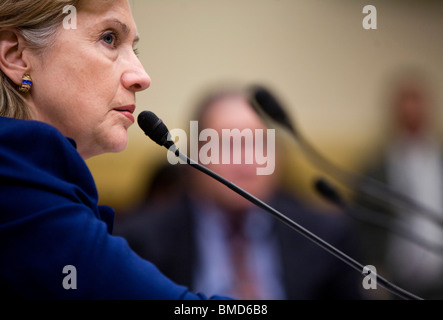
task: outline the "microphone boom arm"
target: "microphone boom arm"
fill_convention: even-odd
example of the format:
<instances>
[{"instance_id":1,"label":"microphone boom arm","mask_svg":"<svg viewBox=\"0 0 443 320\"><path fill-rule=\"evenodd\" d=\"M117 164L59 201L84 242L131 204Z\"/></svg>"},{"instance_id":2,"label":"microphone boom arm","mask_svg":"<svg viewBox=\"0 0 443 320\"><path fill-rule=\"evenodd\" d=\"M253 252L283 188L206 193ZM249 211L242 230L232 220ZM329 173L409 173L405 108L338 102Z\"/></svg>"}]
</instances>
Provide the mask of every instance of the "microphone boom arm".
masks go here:
<instances>
[{"instance_id":1,"label":"microphone boom arm","mask_svg":"<svg viewBox=\"0 0 443 320\"><path fill-rule=\"evenodd\" d=\"M369 275L370 271L357 261L320 238L275 209L252 195L231 182L227 180L200 164L191 159L179 151L175 144L166 144L169 145L168 150L173 153L179 158L194 168L202 172L215 179L229 188L242 196L254 204L268 212L291 228L298 232L312 241L347 264L359 272L366 276ZM377 274L375 274L378 283L392 293L406 300L423 300L423 299L395 285ZM364 273L365 269L368 273Z\"/></svg>"},{"instance_id":2,"label":"microphone boom arm","mask_svg":"<svg viewBox=\"0 0 443 320\"><path fill-rule=\"evenodd\" d=\"M312 162L320 168L330 173L333 177L360 194L372 197L375 200L384 201L392 205L396 205L405 209L413 209L422 213L429 219L432 220L441 227L443 227L443 219L442 215L418 203L409 197L395 191L387 185L380 182L367 176L361 175L347 171L335 165L318 152L292 123L290 118L278 100L265 88L261 86L251 86L249 101L254 110L262 117L268 117L287 129L299 144L301 148Z\"/></svg>"},{"instance_id":3,"label":"microphone boom arm","mask_svg":"<svg viewBox=\"0 0 443 320\"><path fill-rule=\"evenodd\" d=\"M147 111L142 111L138 117L138 123L140 127L148 137L161 146L166 148L176 156L188 164L218 181L245 198L254 204L268 212L285 224L309 239L353 268L367 277L371 272L369 269L323 240L317 236L293 221L275 209L250 194L236 185L220 176L204 166L199 164L180 152L174 143L170 138L170 133L166 126L153 112ZM404 299L419 300L423 299L391 283L382 277L375 273L376 281L392 293Z\"/></svg>"},{"instance_id":4,"label":"microphone boom arm","mask_svg":"<svg viewBox=\"0 0 443 320\"><path fill-rule=\"evenodd\" d=\"M333 164L324 157L299 133L298 133L296 137L301 147L312 161L320 168L326 169L334 177L343 183L347 186L352 186L357 191L363 194L371 196L380 200L388 198L391 202L390 203L405 209L414 209L419 211L424 214L427 218L431 220L441 227L443 227L443 217L438 213L422 206L410 198L399 193L390 188L386 185L378 181L367 176L362 176L355 173L353 174L340 168Z\"/></svg>"}]
</instances>

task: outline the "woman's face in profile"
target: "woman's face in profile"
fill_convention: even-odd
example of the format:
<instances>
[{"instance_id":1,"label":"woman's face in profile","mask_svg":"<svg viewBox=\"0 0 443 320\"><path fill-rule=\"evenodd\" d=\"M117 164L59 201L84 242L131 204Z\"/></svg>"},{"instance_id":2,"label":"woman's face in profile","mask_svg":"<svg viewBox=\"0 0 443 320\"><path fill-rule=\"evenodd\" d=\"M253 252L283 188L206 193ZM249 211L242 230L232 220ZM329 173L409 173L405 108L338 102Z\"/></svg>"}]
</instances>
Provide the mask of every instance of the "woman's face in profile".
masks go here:
<instances>
[{"instance_id":1,"label":"woman's face in profile","mask_svg":"<svg viewBox=\"0 0 443 320\"><path fill-rule=\"evenodd\" d=\"M50 124L56 127L66 136L75 139L79 152L85 159L104 152L120 152L127 146L127 129L134 123L135 93L149 87L150 79L134 52L138 37L128 0L96 0L92 1L82 0L77 8L77 29L68 29L61 25L55 43L40 56L30 56L30 71L34 84L32 90L30 103L36 119Z\"/></svg>"}]
</instances>

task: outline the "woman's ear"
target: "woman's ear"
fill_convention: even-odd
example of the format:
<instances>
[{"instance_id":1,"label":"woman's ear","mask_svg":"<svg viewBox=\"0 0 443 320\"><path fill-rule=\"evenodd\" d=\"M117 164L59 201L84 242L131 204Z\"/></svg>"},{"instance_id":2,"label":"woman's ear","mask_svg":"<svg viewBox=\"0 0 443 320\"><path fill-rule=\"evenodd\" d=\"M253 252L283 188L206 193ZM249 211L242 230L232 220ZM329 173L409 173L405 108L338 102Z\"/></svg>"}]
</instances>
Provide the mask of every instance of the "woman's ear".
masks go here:
<instances>
[{"instance_id":1,"label":"woman's ear","mask_svg":"<svg viewBox=\"0 0 443 320\"><path fill-rule=\"evenodd\" d=\"M0 68L3 72L11 81L17 85L20 85L22 81L22 76L29 71L29 64L24 53L25 49L25 40L16 29L8 28L0 29Z\"/></svg>"}]
</instances>

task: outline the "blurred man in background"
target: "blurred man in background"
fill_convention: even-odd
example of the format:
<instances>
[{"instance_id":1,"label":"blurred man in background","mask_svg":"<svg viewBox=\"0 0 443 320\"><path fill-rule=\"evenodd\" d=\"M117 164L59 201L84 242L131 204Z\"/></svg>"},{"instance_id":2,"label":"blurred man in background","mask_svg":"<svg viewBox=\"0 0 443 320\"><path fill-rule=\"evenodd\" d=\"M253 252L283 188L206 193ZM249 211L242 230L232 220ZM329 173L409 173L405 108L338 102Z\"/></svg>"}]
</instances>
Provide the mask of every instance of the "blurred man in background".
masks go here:
<instances>
[{"instance_id":1,"label":"blurred man in background","mask_svg":"<svg viewBox=\"0 0 443 320\"><path fill-rule=\"evenodd\" d=\"M148 204L145 209L130 215L116 227L116 232L126 238L133 249L142 256L154 262L170 278L197 291L216 292L244 299L362 299L362 276L343 262L217 181L184 164L177 164L175 170L183 171L172 181L177 192L169 194L169 205L163 203L161 207ZM198 152L200 156L205 154L212 160L207 167L283 213L302 226L352 257L356 256L358 249L354 247L354 236L345 217L327 212L320 212L305 204L291 192L282 189L278 177L278 147L269 145L274 142L262 121L249 105L246 94L242 90L228 89L209 93L200 103L194 118L198 121L199 134L208 128L212 134L217 133L220 138L217 144L207 138L199 141L199 151L206 147L206 153ZM237 155L241 155L241 163L223 162L226 143L222 138L227 129L232 135L230 142L238 141L229 145L231 161ZM259 138L258 133L264 133L263 143L250 144L236 136L246 132L254 132L254 140ZM248 155L267 155L268 167L276 169L258 174L263 166L254 156L252 161L246 161ZM209 142L220 147L218 151L207 149ZM271 158L269 152L276 152Z\"/></svg>"},{"instance_id":2,"label":"blurred man in background","mask_svg":"<svg viewBox=\"0 0 443 320\"><path fill-rule=\"evenodd\" d=\"M435 129L436 111L429 85L423 75L415 72L402 74L390 88L391 92L390 106L391 110L390 126L391 136L384 143L382 150L366 168L364 173L388 185L394 190L408 197L422 206L439 214L443 214L443 163L442 142ZM379 267L379 272L384 271L394 283L426 299L443 299L443 251L438 252L427 247L388 231L366 225L362 227L362 245L369 263ZM411 236L420 238L433 247L443 247L443 228L427 218L423 212L371 203L366 200L358 199L360 203L369 208L374 212L383 213L400 221L407 227Z\"/></svg>"}]
</instances>

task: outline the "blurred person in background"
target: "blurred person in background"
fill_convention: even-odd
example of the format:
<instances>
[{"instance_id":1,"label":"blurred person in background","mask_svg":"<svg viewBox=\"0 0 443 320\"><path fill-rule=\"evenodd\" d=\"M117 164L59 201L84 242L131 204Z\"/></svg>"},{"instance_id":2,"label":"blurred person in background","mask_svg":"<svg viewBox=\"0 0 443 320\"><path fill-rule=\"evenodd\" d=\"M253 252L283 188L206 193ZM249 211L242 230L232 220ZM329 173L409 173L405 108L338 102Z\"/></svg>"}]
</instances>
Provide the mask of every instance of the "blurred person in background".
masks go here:
<instances>
[{"instance_id":1,"label":"blurred person in background","mask_svg":"<svg viewBox=\"0 0 443 320\"><path fill-rule=\"evenodd\" d=\"M390 87L390 107L391 116L389 125L390 135L384 142L382 149L368 162L363 170L364 174L381 181L397 192L410 198L422 206L443 215L443 163L442 142L437 133L435 120L437 115L430 84L421 71L405 72L398 76ZM362 246L367 262L377 267L379 273L384 272L396 284L426 299L443 299L443 255L439 253L389 231L367 225L361 225ZM443 246L443 229L419 211L407 210L384 204L371 202L359 197L357 201L374 212L383 213L388 217L401 218L404 226L408 227L410 234L420 237L432 245Z\"/></svg>"},{"instance_id":2,"label":"blurred person in background","mask_svg":"<svg viewBox=\"0 0 443 320\"><path fill-rule=\"evenodd\" d=\"M202 173L184 164L167 165L182 172L168 182L162 181L162 185L175 185L174 192L169 193L169 206L163 200L161 207L151 197L144 209L127 215L116 226L116 232L126 238L131 246L139 255L152 261L171 279L194 289L225 294L242 299L363 299L362 278L360 274L334 256L225 186ZM246 137L241 145L234 145L230 148L232 160L234 152L241 152L242 164L223 163L222 146L225 142L220 138L219 165L211 162L205 166L275 208L318 236L354 258L359 251L355 246L354 236L344 216L315 210L296 197L292 191L284 190L279 182L278 161L278 147L272 149L266 135L263 146L254 145L255 154L275 151L274 163L268 165L275 167L276 171L258 175L257 168L261 166L256 159L250 165L245 162L250 146L246 146ZM233 132L238 128L240 134L248 130L262 130L266 134L266 127L250 105L244 90L228 88L210 91L197 105L195 117L200 135L206 128L223 137L223 130ZM199 152L205 147L209 140L199 141ZM162 172L168 169L161 165Z\"/></svg>"}]
</instances>

